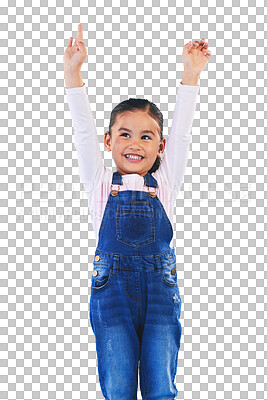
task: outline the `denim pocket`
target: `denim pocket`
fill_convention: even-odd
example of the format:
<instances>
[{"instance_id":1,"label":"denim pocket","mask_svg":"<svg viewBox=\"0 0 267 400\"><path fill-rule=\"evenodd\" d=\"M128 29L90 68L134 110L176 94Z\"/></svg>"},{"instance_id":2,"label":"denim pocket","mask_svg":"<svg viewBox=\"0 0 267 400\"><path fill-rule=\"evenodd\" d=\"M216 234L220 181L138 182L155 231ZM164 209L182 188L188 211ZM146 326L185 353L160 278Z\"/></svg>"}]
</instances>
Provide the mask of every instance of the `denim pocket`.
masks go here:
<instances>
[{"instance_id":1,"label":"denim pocket","mask_svg":"<svg viewBox=\"0 0 267 400\"><path fill-rule=\"evenodd\" d=\"M165 285L170 286L176 286L177 284L177 277L176 262L175 260L171 260L173 261L165 262L163 261L161 272L162 276L162 279Z\"/></svg>"},{"instance_id":2,"label":"denim pocket","mask_svg":"<svg viewBox=\"0 0 267 400\"><path fill-rule=\"evenodd\" d=\"M93 263L94 267L91 279L91 289L98 290L102 290L109 286L111 282L113 275L113 270L112 266L106 265L99 262L95 262Z\"/></svg>"},{"instance_id":3,"label":"denim pocket","mask_svg":"<svg viewBox=\"0 0 267 400\"><path fill-rule=\"evenodd\" d=\"M176 261L176 257L175 250L176 249L172 248L167 252L165 253L161 260L161 269L162 279L163 283L167 286L177 286L177 276Z\"/></svg>"},{"instance_id":4,"label":"denim pocket","mask_svg":"<svg viewBox=\"0 0 267 400\"><path fill-rule=\"evenodd\" d=\"M146 203L145 201L142 205L140 201L139 204L119 205L117 206L116 215L116 238L120 241L128 244L134 246L138 246L145 245L154 241L155 239L155 231L154 212L153 207Z\"/></svg>"}]
</instances>

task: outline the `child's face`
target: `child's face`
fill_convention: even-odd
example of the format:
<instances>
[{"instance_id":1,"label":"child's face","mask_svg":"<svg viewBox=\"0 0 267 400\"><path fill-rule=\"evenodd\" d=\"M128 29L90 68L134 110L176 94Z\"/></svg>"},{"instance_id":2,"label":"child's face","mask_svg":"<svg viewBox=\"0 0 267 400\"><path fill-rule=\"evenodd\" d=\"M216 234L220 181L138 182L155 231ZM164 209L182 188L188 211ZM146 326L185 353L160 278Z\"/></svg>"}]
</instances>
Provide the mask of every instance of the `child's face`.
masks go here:
<instances>
[{"instance_id":1,"label":"child's face","mask_svg":"<svg viewBox=\"0 0 267 400\"><path fill-rule=\"evenodd\" d=\"M127 111L118 115L115 123L112 128L112 134L111 139L108 132L105 133L104 139L104 143L107 150L111 151L118 171L121 175L128 174L138 174L143 176L150 170L154 163L157 156L161 156L165 148L166 139L164 138L161 143L160 138L159 127L156 121L143 111L139 110L137 111ZM126 154L132 154L130 153L144 157L140 160L130 159L125 157ZM151 132L142 132L146 130Z\"/></svg>"}]
</instances>

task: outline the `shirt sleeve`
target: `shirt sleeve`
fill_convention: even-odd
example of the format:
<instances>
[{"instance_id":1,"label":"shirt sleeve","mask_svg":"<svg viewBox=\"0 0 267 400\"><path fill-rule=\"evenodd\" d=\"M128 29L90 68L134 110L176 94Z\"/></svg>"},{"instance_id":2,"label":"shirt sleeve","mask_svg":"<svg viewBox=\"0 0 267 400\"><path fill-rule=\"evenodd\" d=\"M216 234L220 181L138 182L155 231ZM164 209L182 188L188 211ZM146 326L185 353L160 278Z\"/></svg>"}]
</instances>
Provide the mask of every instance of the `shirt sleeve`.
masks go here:
<instances>
[{"instance_id":1,"label":"shirt sleeve","mask_svg":"<svg viewBox=\"0 0 267 400\"><path fill-rule=\"evenodd\" d=\"M77 152L80 179L84 186L85 191L89 192L94 189L98 182L101 182L103 178L105 167L101 156L101 152L94 120L86 90L86 85L80 87L65 89L70 112L72 119L72 123L74 131L74 145Z\"/></svg>"},{"instance_id":2,"label":"shirt sleeve","mask_svg":"<svg viewBox=\"0 0 267 400\"><path fill-rule=\"evenodd\" d=\"M172 124L169 135L166 139L165 149L159 169L159 173L163 176L164 180L168 185L171 191L175 190L178 193L183 182L188 158L189 148L191 141L191 132L198 94L200 86L196 86L184 85L180 82L176 98L176 102L174 110Z\"/></svg>"}]
</instances>

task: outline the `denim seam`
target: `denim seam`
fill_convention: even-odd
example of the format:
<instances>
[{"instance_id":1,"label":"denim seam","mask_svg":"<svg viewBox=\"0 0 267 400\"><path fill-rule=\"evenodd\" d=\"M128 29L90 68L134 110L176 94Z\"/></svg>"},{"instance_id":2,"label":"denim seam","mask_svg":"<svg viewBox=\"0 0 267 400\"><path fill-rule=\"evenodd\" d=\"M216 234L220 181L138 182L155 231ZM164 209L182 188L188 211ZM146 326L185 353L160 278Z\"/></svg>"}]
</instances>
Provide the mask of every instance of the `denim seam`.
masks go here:
<instances>
[{"instance_id":1,"label":"denim seam","mask_svg":"<svg viewBox=\"0 0 267 400\"><path fill-rule=\"evenodd\" d=\"M159 202L160 206L162 209L164 214L165 214L167 222L171 230L172 235L173 237L173 228L170 222L169 217L168 217L166 212L161 202L157 196L156 197L157 201Z\"/></svg>"},{"instance_id":2,"label":"denim seam","mask_svg":"<svg viewBox=\"0 0 267 400\"><path fill-rule=\"evenodd\" d=\"M142 361L140 359L140 367L141 373L143 377L143 381L144 385L145 396L144 400L146 400L147 396L147 386L146 382L145 373Z\"/></svg>"},{"instance_id":3,"label":"denim seam","mask_svg":"<svg viewBox=\"0 0 267 400\"><path fill-rule=\"evenodd\" d=\"M110 202L110 199L108 198L105 208L101 223L101 224L98 235L100 235L101 231L102 232L104 224L106 218L105 217L107 212L108 206Z\"/></svg>"},{"instance_id":4,"label":"denim seam","mask_svg":"<svg viewBox=\"0 0 267 400\"><path fill-rule=\"evenodd\" d=\"M128 297L132 300L137 302L141 302L141 293L139 293L138 297L132 297L131 293L128 290L128 284L129 278L128 280L128 275L126 272L125 276L126 276L125 282L126 290Z\"/></svg>"}]
</instances>

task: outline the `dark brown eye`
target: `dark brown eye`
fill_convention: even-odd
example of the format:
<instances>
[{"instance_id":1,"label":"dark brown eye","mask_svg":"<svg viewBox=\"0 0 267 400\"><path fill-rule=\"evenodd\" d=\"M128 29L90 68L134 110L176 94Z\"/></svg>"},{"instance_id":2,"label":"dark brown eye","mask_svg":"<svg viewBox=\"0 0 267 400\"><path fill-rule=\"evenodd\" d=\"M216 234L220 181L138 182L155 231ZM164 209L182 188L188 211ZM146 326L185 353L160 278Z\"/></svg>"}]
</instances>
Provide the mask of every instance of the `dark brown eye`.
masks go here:
<instances>
[{"instance_id":1,"label":"dark brown eye","mask_svg":"<svg viewBox=\"0 0 267 400\"><path fill-rule=\"evenodd\" d=\"M149 137L147 138L151 139L148 135L144 135L141 137Z\"/></svg>"}]
</instances>

